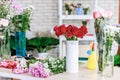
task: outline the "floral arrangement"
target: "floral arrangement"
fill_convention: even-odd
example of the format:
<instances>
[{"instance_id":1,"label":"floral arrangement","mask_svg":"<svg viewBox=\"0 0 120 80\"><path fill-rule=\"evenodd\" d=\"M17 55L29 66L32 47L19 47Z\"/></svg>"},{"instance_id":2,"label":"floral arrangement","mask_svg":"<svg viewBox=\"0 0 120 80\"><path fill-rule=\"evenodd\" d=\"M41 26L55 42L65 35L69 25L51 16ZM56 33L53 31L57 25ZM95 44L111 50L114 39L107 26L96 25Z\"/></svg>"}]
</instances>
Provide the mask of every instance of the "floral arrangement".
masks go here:
<instances>
[{"instance_id":1,"label":"floral arrangement","mask_svg":"<svg viewBox=\"0 0 120 80\"><path fill-rule=\"evenodd\" d=\"M43 67L49 71L50 69L50 74L53 75L51 74L56 74L64 72L66 70L65 66L66 68L66 64L65 61L66 63L65 59L59 59L51 57L46 58L48 59L43 60L39 60L32 59L28 61L28 66L30 67L31 64L35 64L38 60L40 63L42 63Z\"/></svg>"},{"instance_id":2,"label":"floral arrangement","mask_svg":"<svg viewBox=\"0 0 120 80\"><path fill-rule=\"evenodd\" d=\"M66 14L70 15L73 10L74 10L74 6L72 2L69 2L65 3L65 4L64 8L66 12Z\"/></svg>"},{"instance_id":3,"label":"floral arrangement","mask_svg":"<svg viewBox=\"0 0 120 80\"><path fill-rule=\"evenodd\" d=\"M11 71L15 74L21 74L28 73L35 77L46 78L51 75L52 75L64 72L66 70L65 68L66 64L65 61L66 63L65 59L59 59L51 57L49 57L44 60L35 59L34 57L34 59L30 59L26 61L25 61L23 57L22 60L24 60L24 62L22 62L20 59L20 63L15 57L15 61L7 60L0 62L0 69L1 67L3 68L12 69ZM23 63L26 63L27 66L28 64L27 68L26 66L22 66L22 65L26 65Z\"/></svg>"},{"instance_id":4,"label":"floral arrangement","mask_svg":"<svg viewBox=\"0 0 120 80\"><path fill-rule=\"evenodd\" d=\"M12 16L14 17L11 18L12 23L14 27L14 29L16 32L23 31L23 32L27 30L30 30L30 24L31 16L33 8L32 6L29 7L24 9L24 7L23 9L20 5L12 4L13 9L15 13L16 14Z\"/></svg>"},{"instance_id":5,"label":"floral arrangement","mask_svg":"<svg viewBox=\"0 0 120 80\"><path fill-rule=\"evenodd\" d=\"M9 20L10 16L9 18L10 10L10 4L12 3L11 0L5 1L7 0L3 0L1 1L0 2L0 30L2 33L4 29L5 30L7 27L5 26L8 26L9 22Z\"/></svg>"},{"instance_id":6,"label":"floral arrangement","mask_svg":"<svg viewBox=\"0 0 120 80\"><path fill-rule=\"evenodd\" d=\"M89 5L85 5L84 7L83 5L83 14L87 15L85 14L89 13L87 12L91 10L90 9Z\"/></svg>"},{"instance_id":7,"label":"floral arrangement","mask_svg":"<svg viewBox=\"0 0 120 80\"><path fill-rule=\"evenodd\" d=\"M101 10L97 10L93 12L93 16L95 19L95 27L97 39L98 44L97 48L98 46L98 53L99 57L98 62L99 71L103 72L104 68L105 70L105 66L107 62L107 59L109 58L106 58L110 56L108 55L112 55L110 53L113 41L113 34L110 33L110 31L105 31L108 30L108 22L111 17L112 17L112 13L109 11L102 10L100 11ZM104 62L103 60L104 58Z\"/></svg>"},{"instance_id":8,"label":"floral arrangement","mask_svg":"<svg viewBox=\"0 0 120 80\"><path fill-rule=\"evenodd\" d=\"M101 11L97 10L93 12L93 16L95 20L95 27L96 33L99 33L98 29L99 31L101 29L99 29L101 26L105 26L103 25L108 24L109 19L111 18L113 14L111 13L113 12L107 11Z\"/></svg>"},{"instance_id":9,"label":"floral arrangement","mask_svg":"<svg viewBox=\"0 0 120 80\"><path fill-rule=\"evenodd\" d=\"M64 35L65 36L67 40L77 40L77 38L83 38L88 31L87 30L86 26L84 25L82 25L79 29L78 27L73 25L69 25L67 26L63 24L64 25L56 26L54 28L55 33L57 36L58 37L62 35Z\"/></svg>"},{"instance_id":10,"label":"floral arrangement","mask_svg":"<svg viewBox=\"0 0 120 80\"><path fill-rule=\"evenodd\" d=\"M29 72L32 76L37 77L45 78L49 76L50 74L50 70L45 68L42 64L43 63L37 62L34 64L30 65Z\"/></svg>"},{"instance_id":11,"label":"floral arrangement","mask_svg":"<svg viewBox=\"0 0 120 80\"><path fill-rule=\"evenodd\" d=\"M5 61L0 62L0 67L11 69L12 69L16 68L17 64L17 62L9 60L5 60Z\"/></svg>"},{"instance_id":12,"label":"floral arrangement","mask_svg":"<svg viewBox=\"0 0 120 80\"><path fill-rule=\"evenodd\" d=\"M0 18L8 18L10 11L10 6L12 2L11 0L0 0Z\"/></svg>"}]
</instances>

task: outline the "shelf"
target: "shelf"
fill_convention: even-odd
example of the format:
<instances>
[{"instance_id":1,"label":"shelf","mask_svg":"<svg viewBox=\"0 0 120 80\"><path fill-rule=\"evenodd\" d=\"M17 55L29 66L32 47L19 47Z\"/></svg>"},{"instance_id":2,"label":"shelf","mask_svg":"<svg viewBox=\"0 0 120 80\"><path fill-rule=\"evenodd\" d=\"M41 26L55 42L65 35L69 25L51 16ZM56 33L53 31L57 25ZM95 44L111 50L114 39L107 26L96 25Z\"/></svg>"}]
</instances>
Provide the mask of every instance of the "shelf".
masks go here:
<instances>
[{"instance_id":1,"label":"shelf","mask_svg":"<svg viewBox=\"0 0 120 80\"><path fill-rule=\"evenodd\" d=\"M93 15L61 15L61 17L60 15L61 19L66 20L74 20L72 19L77 20L78 18L78 20L82 19L81 20L91 19L95 19L93 17Z\"/></svg>"}]
</instances>

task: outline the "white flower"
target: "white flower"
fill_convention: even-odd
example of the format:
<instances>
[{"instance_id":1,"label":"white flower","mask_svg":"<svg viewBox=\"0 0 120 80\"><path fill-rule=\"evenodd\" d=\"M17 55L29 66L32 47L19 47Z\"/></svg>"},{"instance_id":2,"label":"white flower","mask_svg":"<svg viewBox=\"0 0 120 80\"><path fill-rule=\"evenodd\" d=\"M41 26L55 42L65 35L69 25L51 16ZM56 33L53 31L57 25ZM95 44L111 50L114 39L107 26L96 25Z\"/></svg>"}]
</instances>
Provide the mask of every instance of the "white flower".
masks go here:
<instances>
[{"instance_id":1,"label":"white flower","mask_svg":"<svg viewBox=\"0 0 120 80\"><path fill-rule=\"evenodd\" d=\"M1 25L4 26L8 26L9 22L7 19L0 19L0 27Z\"/></svg>"},{"instance_id":2,"label":"white flower","mask_svg":"<svg viewBox=\"0 0 120 80\"><path fill-rule=\"evenodd\" d=\"M48 68L48 63L44 63L43 66L46 68Z\"/></svg>"},{"instance_id":3,"label":"white flower","mask_svg":"<svg viewBox=\"0 0 120 80\"><path fill-rule=\"evenodd\" d=\"M23 67L27 67L26 60L27 59L22 58L20 62L20 66Z\"/></svg>"}]
</instances>

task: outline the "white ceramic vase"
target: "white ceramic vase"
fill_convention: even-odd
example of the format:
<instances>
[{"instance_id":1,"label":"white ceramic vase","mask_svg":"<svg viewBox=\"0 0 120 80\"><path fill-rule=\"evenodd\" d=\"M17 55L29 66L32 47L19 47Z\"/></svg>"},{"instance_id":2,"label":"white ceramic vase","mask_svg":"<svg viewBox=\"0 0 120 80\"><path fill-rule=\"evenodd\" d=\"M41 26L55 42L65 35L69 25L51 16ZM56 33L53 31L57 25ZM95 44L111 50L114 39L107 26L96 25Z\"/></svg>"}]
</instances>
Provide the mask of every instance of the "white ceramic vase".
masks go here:
<instances>
[{"instance_id":1,"label":"white ceramic vase","mask_svg":"<svg viewBox=\"0 0 120 80\"><path fill-rule=\"evenodd\" d=\"M66 72L71 73L75 73L79 71L78 68L79 68L78 65L78 57L79 49L79 45L78 41L66 41Z\"/></svg>"}]
</instances>

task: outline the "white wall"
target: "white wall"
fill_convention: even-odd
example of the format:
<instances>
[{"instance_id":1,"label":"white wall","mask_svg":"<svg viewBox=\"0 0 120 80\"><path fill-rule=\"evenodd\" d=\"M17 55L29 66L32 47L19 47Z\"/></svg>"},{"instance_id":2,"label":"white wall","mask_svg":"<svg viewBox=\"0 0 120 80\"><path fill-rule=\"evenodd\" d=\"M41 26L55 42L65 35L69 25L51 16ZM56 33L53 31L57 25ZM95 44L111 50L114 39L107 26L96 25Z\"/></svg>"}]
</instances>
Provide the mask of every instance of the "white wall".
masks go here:
<instances>
[{"instance_id":1,"label":"white wall","mask_svg":"<svg viewBox=\"0 0 120 80\"><path fill-rule=\"evenodd\" d=\"M33 5L35 8L35 10L32 18L31 25L31 30L32 32L43 31L47 31L54 27L54 25L57 25L58 23L58 0L15 0L17 4L18 3L22 4L25 7L29 5ZM118 23L118 0L98 0L98 5L100 5L100 6L113 12L114 14L113 19L112 17L111 23L114 24ZM74 2L72 3L78 3L76 2L85 3L85 2L88 3L91 1L85 0L87 1L83 0L73 0ZM80 21L72 21L75 25L76 24L80 23ZM71 23L71 21L68 21L65 23L69 22L67 23ZM73 1L71 0L63 0L66 1Z\"/></svg>"}]
</instances>

